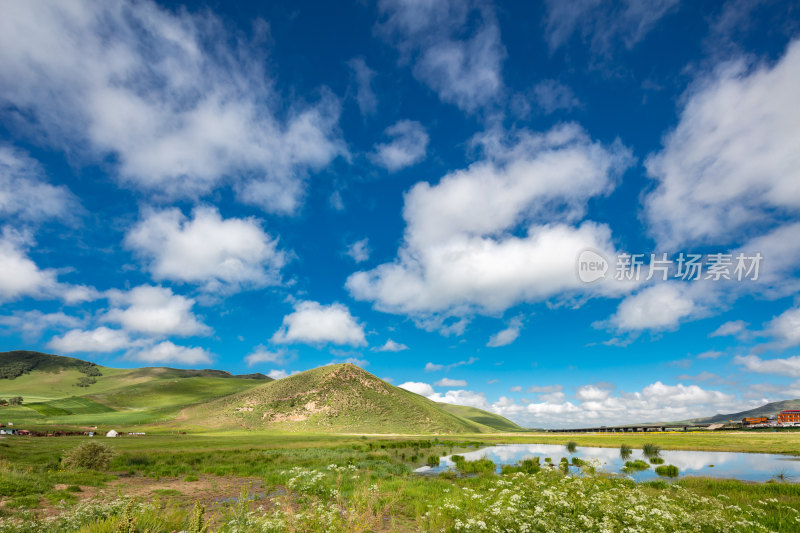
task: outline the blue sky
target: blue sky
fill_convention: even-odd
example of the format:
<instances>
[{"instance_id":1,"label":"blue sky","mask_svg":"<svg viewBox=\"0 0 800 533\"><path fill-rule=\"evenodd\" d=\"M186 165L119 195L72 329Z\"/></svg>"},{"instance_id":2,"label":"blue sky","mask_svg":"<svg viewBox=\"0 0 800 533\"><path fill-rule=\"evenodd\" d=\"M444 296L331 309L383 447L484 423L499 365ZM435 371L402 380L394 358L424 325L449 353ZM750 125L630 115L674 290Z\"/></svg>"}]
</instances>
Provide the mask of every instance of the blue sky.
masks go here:
<instances>
[{"instance_id":1,"label":"blue sky","mask_svg":"<svg viewBox=\"0 0 800 533\"><path fill-rule=\"evenodd\" d=\"M691 418L800 396L800 105L800 15L792 2L741 0L726 2L525 2L381 0L377 2L212 2L200 4L79 0L71 3L5 2L0 7L0 328L4 349L34 349L85 358L107 366L210 367L279 377L328 363L349 361L431 399L486 408L533 428ZM698 279L687 279L678 268L681 255L697 254L703 269ZM606 275L588 281L577 260L587 250ZM624 258L636 254L642 275L625 278ZM666 271L649 270L666 253Z\"/></svg>"}]
</instances>

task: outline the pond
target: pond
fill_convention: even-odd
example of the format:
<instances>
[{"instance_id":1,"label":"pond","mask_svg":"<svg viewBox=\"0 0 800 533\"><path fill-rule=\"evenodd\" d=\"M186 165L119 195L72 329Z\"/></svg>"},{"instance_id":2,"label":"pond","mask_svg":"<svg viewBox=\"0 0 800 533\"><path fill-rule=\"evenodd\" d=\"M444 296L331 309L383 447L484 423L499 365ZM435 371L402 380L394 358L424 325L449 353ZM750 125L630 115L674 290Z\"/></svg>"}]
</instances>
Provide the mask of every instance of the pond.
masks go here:
<instances>
[{"instance_id":1,"label":"pond","mask_svg":"<svg viewBox=\"0 0 800 533\"><path fill-rule=\"evenodd\" d=\"M664 461L663 465L673 465L679 468L679 476L702 476L763 482L780 476L790 482L800 482L800 457L775 454L700 451L661 450L659 455ZM557 467L562 457L566 457L570 462L576 457L585 461L596 459L601 463L601 470L610 473L630 475L636 482L662 478L654 471L658 465L652 464L645 470L633 471L623 471L626 461L640 460L649 463L641 449L634 449L627 459L621 459L619 448L586 447L580 446L571 454L564 445L536 444L509 444L488 447L475 451L460 453L468 462L486 457L498 465L498 473L501 465L514 464L524 459L539 457L541 464L545 466L545 458L550 458ZM450 456L443 456L438 466L417 468L416 472L423 474L437 474L456 467ZM570 466L571 473L580 473L579 467Z\"/></svg>"}]
</instances>

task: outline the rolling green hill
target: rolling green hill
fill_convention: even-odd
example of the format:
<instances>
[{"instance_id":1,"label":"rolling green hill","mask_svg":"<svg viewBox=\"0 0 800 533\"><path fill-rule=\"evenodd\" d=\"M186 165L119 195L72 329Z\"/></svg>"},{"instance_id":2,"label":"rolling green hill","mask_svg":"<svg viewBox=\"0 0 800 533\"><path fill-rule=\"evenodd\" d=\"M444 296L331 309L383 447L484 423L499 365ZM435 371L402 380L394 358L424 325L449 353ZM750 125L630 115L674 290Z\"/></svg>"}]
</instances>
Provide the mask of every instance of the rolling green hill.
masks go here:
<instances>
[{"instance_id":1,"label":"rolling green hill","mask_svg":"<svg viewBox=\"0 0 800 533\"><path fill-rule=\"evenodd\" d=\"M23 396L23 406L0 407L0 415L4 422L11 421L31 425L78 425L141 424L173 420L183 408L246 390L272 380L261 373L235 377L228 372L210 369L200 370L149 367L133 369L120 369L104 367L74 358L28 351L0 352L0 398Z\"/></svg>"},{"instance_id":2,"label":"rolling green hill","mask_svg":"<svg viewBox=\"0 0 800 533\"><path fill-rule=\"evenodd\" d=\"M525 431L525 429L513 422L499 415L492 413L473 407L442 403L437 403L440 407L450 413L460 417L489 427L496 431Z\"/></svg>"},{"instance_id":3,"label":"rolling green hill","mask_svg":"<svg viewBox=\"0 0 800 533\"><path fill-rule=\"evenodd\" d=\"M190 409L186 414L190 424L211 427L236 427L248 429L270 429L292 431L313 431L357 433L475 433L502 431L520 428L504 418L472 408L454 409L392 385L351 364L338 364L313 369Z\"/></svg>"},{"instance_id":4,"label":"rolling green hill","mask_svg":"<svg viewBox=\"0 0 800 533\"><path fill-rule=\"evenodd\" d=\"M0 420L33 427L54 425L80 427L162 424L171 429L236 429L362 433L480 433L523 430L519 426L500 416L472 407L441 404L392 385L353 365L328 365L275 381L261 374L238 376L219 370L192 370L155 367L120 369L100 366L80 359L36 352L17 351L0 353L0 398L23 396L24 405L0 407Z\"/></svg>"}]
</instances>

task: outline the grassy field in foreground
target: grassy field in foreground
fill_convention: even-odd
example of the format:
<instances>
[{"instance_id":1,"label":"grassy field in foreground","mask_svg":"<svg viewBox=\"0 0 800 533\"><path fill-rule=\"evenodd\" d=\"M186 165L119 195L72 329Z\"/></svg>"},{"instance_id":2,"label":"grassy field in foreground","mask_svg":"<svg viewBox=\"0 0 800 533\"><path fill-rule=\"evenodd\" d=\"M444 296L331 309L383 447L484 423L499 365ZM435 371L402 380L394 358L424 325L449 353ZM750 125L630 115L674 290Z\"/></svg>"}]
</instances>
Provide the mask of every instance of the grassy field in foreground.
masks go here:
<instances>
[{"instance_id":1,"label":"grassy field in foreground","mask_svg":"<svg viewBox=\"0 0 800 533\"><path fill-rule=\"evenodd\" d=\"M480 473L468 478L449 473L433 477L415 475L413 469L447 454L458 453L498 441L559 442L546 435L423 437L368 437L315 434L229 433L204 435L161 435L92 440L114 449L110 466L102 471L62 469L60 459L89 438L0 438L0 533L39 531L195 531L200 516L215 531L480 531L487 530L520 531L526 526L536 531L679 531L797 531L800 521L800 485L785 483L756 483L686 478L674 483L659 481L636 485L630 480L591 473L593 465L585 465L583 478L565 477L558 467L522 465L495 476L493 468L462 468ZM650 434L646 441L664 446L665 435ZM569 436L581 445L597 445L584 438ZM706 436L682 435L697 442ZM712 442L725 446L729 436ZM745 441L749 435L729 435Z\"/></svg>"}]
</instances>

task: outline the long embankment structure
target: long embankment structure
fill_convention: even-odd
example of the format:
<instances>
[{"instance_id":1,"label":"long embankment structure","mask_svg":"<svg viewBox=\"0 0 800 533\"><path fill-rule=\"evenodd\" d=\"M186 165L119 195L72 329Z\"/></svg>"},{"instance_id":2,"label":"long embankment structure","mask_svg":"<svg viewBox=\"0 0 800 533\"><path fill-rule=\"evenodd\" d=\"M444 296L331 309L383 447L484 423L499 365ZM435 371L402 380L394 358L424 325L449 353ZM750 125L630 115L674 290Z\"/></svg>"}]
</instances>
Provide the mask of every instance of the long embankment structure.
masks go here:
<instances>
[{"instance_id":1,"label":"long embankment structure","mask_svg":"<svg viewBox=\"0 0 800 533\"><path fill-rule=\"evenodd\" d=\"M607 426L580 428L551 429L546 431L554 433L614 433L657 432L680 431L705 430L717 428L711 426L718 426L722 427L722 424L700 423L702 424L653 424L631 425L607 427Z\"/></svg>"}]
</instances>

